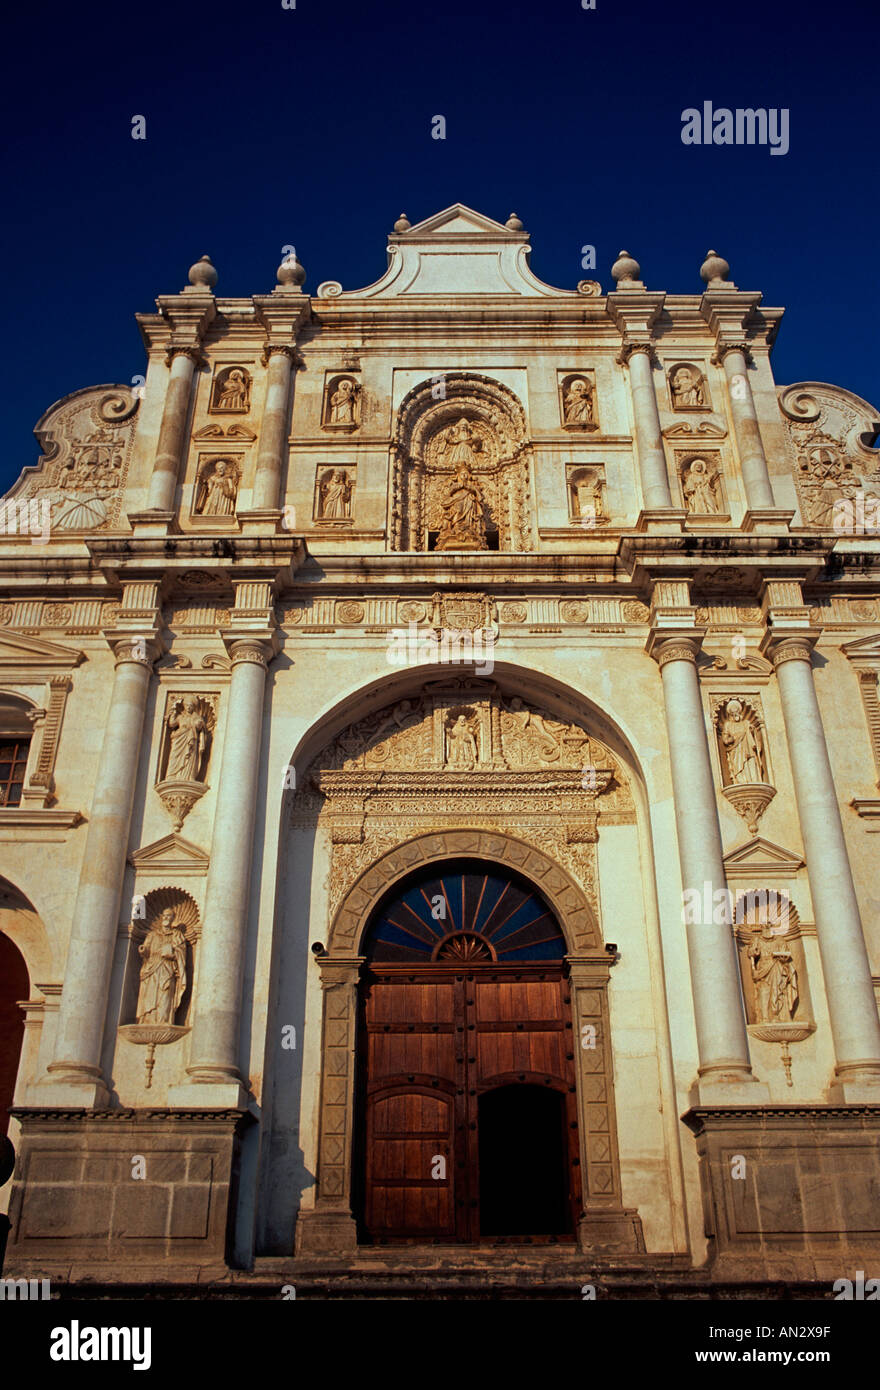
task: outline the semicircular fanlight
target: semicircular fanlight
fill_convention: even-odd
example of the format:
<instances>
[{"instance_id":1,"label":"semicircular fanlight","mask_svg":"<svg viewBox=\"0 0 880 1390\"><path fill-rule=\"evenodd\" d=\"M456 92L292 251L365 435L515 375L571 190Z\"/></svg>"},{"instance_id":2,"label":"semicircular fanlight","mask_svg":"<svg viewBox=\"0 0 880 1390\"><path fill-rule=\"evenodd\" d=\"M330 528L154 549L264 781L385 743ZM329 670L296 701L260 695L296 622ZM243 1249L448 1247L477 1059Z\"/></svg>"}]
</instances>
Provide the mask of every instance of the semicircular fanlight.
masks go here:
<instances>
[{"instance_id":1,"label":"semicircular fanlight","mask_svg":"<svg viewBox=\"0 0 880 1390\"><path fill-rule=\"evenodd\" d=\"M433 960L446 961L514 963L532 961L562 961L567 947L555 917L535 891L517 878L477 867L459 868L414 878L379 909L368 933L364 951L373 962L427 963Z\"/></svg>"}]
</instances>

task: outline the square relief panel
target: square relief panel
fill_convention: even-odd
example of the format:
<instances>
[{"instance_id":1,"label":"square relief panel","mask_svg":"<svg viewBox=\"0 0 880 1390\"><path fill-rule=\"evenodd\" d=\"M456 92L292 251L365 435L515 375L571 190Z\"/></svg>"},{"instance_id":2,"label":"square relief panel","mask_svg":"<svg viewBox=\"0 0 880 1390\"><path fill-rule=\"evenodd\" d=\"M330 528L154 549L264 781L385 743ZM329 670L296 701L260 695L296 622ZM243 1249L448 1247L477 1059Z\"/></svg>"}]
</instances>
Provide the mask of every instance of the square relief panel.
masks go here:
<instances>
[{"instance_id":1,"label":"square relief panel","mask_svg":"<svg viewBox=\"0 0 880 1390\"><path fill-rule=\"evenodd\" d=\"M595 373L592 368L581 371L557 372L560 415L562 428L572 431L593 431L599 428Z\"/></svg>"},{"instance_id":2,"label":"square relief panel","mask_svg":"<svg viewBox=\"0 0 880 1390\"><path fill-rule=\"evenodd\" d=\"M226 365L215 365L211 390L209 414L246 414L250 411L253 382L252 374L245 365L233 363Z\"/></svg>"},{"instance_id":3,"label":"square relief panel","mask_svg":"<svg viewBox=\"0 0 880 1390\"><path fill-rule=\"evenodd\" d=\"M356 485L356 465L347 464L338 466L328 465L319 465L316 472L313 512L314 524L322 526L346 526L353 520Z\"/></svg>"},{"instance_id":4,"label":"square relief panel","mask_svg":"<svg viewBox=\"0 0 880 1390\"><path fill-rule=\"evenodd\" d=\"M199 453L192 493L189 521L194 524L215 527L237 527L236 511L244 464L244 454L212 451Z\"/></svg>"}]
</instances>

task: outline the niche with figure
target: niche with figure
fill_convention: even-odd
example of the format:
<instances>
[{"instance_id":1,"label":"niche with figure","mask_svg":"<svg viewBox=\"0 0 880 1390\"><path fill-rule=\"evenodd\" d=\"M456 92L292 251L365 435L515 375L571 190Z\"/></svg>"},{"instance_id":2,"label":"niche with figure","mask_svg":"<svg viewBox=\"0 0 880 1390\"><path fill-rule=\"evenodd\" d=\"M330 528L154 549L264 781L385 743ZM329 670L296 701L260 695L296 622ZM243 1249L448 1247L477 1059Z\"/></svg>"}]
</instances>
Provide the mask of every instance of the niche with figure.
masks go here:
<instances>
[{"instance_id":1,"label":"niche with figure","mask_svg":"<svg viewBox=\"0 0 880 1390\"><path fill-rule=\"evenodd\" d=\"M361 386L356 376L348 373L329 376L325 386L322 424L325 429L348 431L356 429L360 423Z\"/></svg>"},{"instance_id":2,"label":"niche with figure","mask_svg":"<svg viewBox=\"0 0 880 1390\"><path fill-rule=\"evenodd\" d=\"M790 1044L804 1040L815 1031L807 978L806 962L801 935L799 916L787 893L767 888L756 888L739 895L734 910L734 925L749 1032L753 1037L779 1045L787 1085L793 1085Z\"/></svg>"},{"instance_id":3,"label":"niche with figure","mask_svg":"<svg viewBox=\"0 0 880 1390\"><path fill-rule=\"evenodd\" d=\"M560 373L558 387L561 422L563 428L572 431L598 429L598 417L596 396L595 373L591 370L579 372Z\"/></svg>"},{"instance_id":4,"label":"niche with figure","mask_svg":"<svg viewBox=\"0 0 880 1390\"><path fill-rule=\"evenodd\" d=\"M607 522L605 465L601 464L585 465L566 465L566 477L570 523L590 529Z\"/></svg>"},{"instance_id":5,"label":"niche with figure","mask_svg":"<svg viewBox=\"0 0 880 1390\"><path fill-rule=\"evenodd\" d=\"M252 378L250 372L244 367L237 364L216 369L212 387L210 413L249 413L251 400Z\"/></svg>"},{"instance_id":6,"label":"niche with figure","mask_svg":"<svg viewBox=\"0 0 880 1390\"><path fill-rule=\"evenodd\" d=\"M130 1042L148 1047L145 1062L145 1085L151 1087L156 1046L175 1042L187 1032L193 986L196 947L200 934L199 911L194 899L183 889L168 886L155 889L143 897L135 895L133 917L128 929L129 946L123 990L121 1034Z\"/></svg>"},{"instance_id":7,"label":"niche with figure","mask_svg":"<svg viewBox=\"0 0 880 1390\"><path fill-rule=\"evenodd\" d=\"M719 695L712 697L712 719L720 768L723 794L746 821L752 834L756 834L759 820L776 793L771 780L765 722L758 695L747 696Z\"/></svg>"},{"instance_id":8,"label":"niche with figure","mask_svg":"<svg viewBox=\"0 0 880 1390\"><path fill-rule=\"evenodd\" d=\"M313 520L319 524L351 524L354 511L354 499L356 484L356 466L348 465L344 467L332 467L318 466L316 477Z\"/></svg>"},{"instance_id":9,"label":"niche with figure","mask_svg":"<svg viewBox=\"0 0 880 1390\"><path fill-rule=\"evenodd\" d=\"M667 375L670 403L674 411L698 411L711 409L706 378L701 368L690 362L677 362L668 369Z\"/></svg>"}]
</instances>

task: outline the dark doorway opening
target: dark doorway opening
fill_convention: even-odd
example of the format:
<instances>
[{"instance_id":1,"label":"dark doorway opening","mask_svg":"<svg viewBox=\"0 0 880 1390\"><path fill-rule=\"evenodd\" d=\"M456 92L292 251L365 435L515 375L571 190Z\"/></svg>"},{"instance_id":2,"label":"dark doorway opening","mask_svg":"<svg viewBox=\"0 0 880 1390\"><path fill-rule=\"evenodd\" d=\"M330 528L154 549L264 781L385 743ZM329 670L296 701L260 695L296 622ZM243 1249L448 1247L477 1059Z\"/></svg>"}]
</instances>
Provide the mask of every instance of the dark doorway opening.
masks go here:
<instances>
[{"instance_id":1,"label":"dark doorway opening","mask_svg":"<svg viewBox=\"0 0 880 1390\"><path fill-rule=\"evenodd\" d=\"M572 1232L568 1179L565 1095L555 1089L534 1085L509 1085L485 1092L478 1101L480 1235L502 1237L565 1235Z\"/></svg>"}]
</instances>

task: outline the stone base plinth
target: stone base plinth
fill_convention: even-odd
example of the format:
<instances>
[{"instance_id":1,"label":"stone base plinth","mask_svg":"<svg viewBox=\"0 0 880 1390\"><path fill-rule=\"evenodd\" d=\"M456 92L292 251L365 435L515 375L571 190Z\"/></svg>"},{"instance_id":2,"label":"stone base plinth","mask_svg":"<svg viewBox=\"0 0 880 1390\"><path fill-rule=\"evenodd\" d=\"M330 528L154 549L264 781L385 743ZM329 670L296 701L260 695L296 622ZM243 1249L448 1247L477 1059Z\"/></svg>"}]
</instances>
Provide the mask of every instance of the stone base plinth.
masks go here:
<instances>
[{"instance_id":1,"label":"stone base plinth","mask_svg":"<svg viewBox=\"0 0 880 1390\"><path fill-rule=\"evenodd\" d=\"M586 1253L644 1253L646 1248L640 1216L636 1209L618 1209L585 1213L578 1222L577 1237L578 1249Z\"/></svg>"},{"instance_id":2,"label":"stone base plinth","mask_svg":"<svg viewBox=\"0 0 880 1390\"><path fill-rule=\"evenodd\" d=\"M14 1109L22 1127L10 1209L11 1230L6 1253L6 1276L59 1266L88 1266L90 1278L151 1265L214 1266L223 1270L229 1261L238 1176L240 1132L250 1117L236 1110L195 1111L153 1110L53 1110L26 1108Z\"/></svg>"},{"instance_id":3,"label":"stone base plinth","mask_svg":"<svg viewBox=\"0 0 880 1390\"><path fill-rule=\"evenodd\" d=\"M357 1230L355 1221L350 1212L338 1211L304 1210L300 1212L296 1222L295 1251L296 1257L331 1256L354 1256L357 1251Z\"/></svg>"},{"instance_id":4,"label":"stone base plinth","mask_svg":"<svg viewBox=\"0 0 880 1390\"><path fill-rule=\"evenodd\" d=\"M682 1118L696 1136L702 1184L705 1231L710 1241L710 1266L712 1277L784 1278L847 1277L850 1270L880 1267L880 1106L828 1106L793 1105L751 1108L694 1106Z\"/></svg>"}]
</instances>

